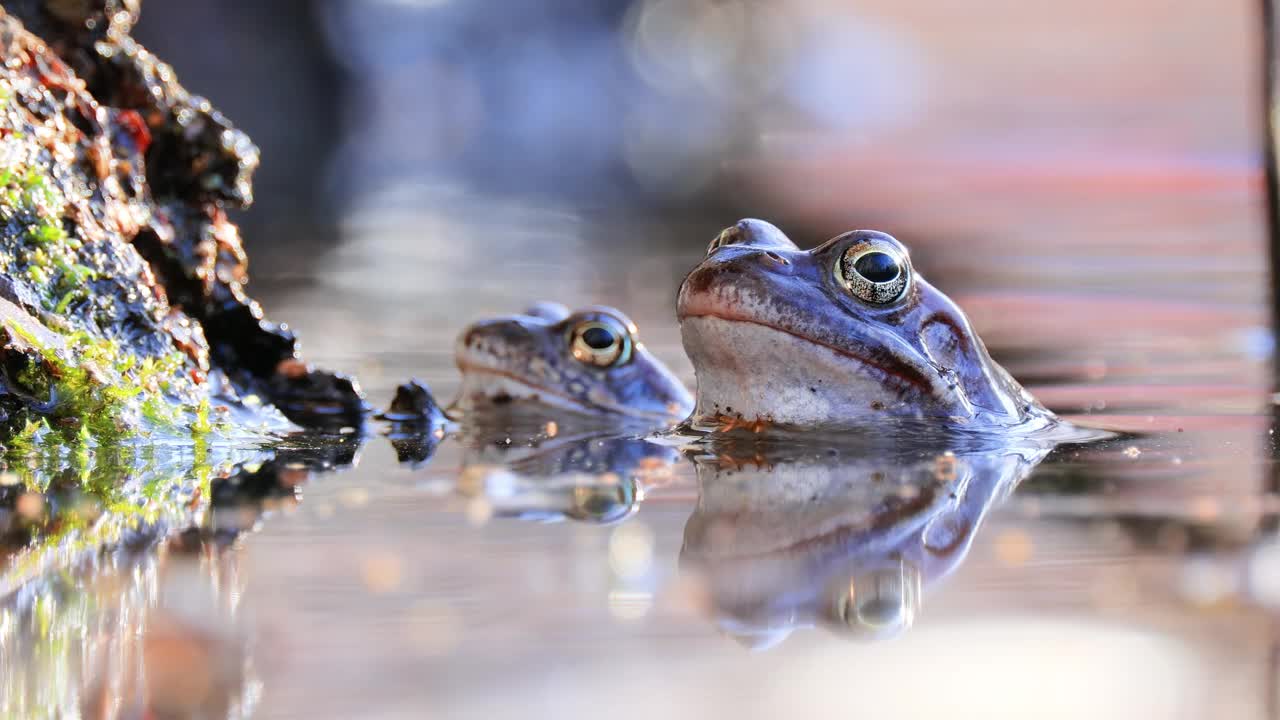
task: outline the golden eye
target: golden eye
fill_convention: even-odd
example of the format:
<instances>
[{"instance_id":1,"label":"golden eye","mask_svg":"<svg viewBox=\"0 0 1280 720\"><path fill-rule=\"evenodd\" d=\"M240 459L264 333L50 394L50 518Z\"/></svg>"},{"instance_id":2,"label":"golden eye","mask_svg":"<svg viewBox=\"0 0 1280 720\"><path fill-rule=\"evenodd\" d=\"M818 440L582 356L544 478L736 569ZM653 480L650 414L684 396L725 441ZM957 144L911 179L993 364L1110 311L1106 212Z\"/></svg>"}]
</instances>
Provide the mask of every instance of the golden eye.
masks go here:
<instances>
[{"instance_id":1,"label":"golden eye","mask_svg":"<svg viewBox=\"0 0 1280 720\"><path fill-rule=\"evenodd\" d=\"M841 285L854 295L865 302L876 305L885 305L896 301L904 296L910 284L911 271L909 263L897 249L887 244L865 242L850 246L840 257L835 269L836 276Z\"/></svg>"},{"instance_id":2,"label":"golden eye","mask_svg":"<svg viewBox=\"0 0 1280 720\"><path fill-rule=\"evenodd\" d=\"M608 367L623 363L629 358L631 346L630 334L616 323L600 320L593 320L580 323L573 328L570 338L570 347L573 357L582 363L599 367Z\"/></svg>"}]
</instances>

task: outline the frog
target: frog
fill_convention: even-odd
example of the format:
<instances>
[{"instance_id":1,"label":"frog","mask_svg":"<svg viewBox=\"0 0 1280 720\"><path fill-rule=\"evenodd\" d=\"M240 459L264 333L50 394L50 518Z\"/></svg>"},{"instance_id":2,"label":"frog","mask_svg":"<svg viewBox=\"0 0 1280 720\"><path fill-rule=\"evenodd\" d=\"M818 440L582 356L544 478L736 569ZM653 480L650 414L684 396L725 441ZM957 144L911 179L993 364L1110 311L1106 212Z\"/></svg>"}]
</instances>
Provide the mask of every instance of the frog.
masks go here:
<instances>
[{"instance_id":1,"label":"frog","mask_svg":"<svg viewBox=\"0 0 1280 720\"><path fill-rule=\"evenodd\" d=\"M520 406L537 411L603 420L633 421L653 425L672 425L692 412L693 396L675 374L641 342L636 324L619 309L596 304L572 312L561 303L539 302L521 314L483 320L466 327L458 338L454 360L463 377L460 389L448 412L457 417Z\"/></svg>"},{"instance_id":2,"label":"frog","mask_svg":"<svg viewBox=\"0 0 1280 720\"><path fill-rule=\"evenodd\" d=\"M947 427L1008 430L1043 428L1058 420L994 360L959 306L914 270L907 247L887 233L873 230L847 231L809 250L802 250L777 227L760 219L744 219L723 230L709 245L705 258L683 279L676 301L683 345L695 369L696 407L685 426L705 431L745 429L758 432L772 427L873 426L902 418Z\"/></svg>"}]
</instances>

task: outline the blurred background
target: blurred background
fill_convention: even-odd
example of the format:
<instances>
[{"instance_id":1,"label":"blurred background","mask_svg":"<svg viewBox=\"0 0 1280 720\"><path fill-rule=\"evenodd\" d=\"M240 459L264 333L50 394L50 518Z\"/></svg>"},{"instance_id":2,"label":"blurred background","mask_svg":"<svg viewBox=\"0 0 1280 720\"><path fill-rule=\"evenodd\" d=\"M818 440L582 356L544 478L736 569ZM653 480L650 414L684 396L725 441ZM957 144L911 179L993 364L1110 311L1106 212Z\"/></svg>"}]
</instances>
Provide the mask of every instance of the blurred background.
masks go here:
<instances>
[{"instance_id":1,"label":"blurred background","mask_svg":"<svg viewBox=\"0 0 1280 720\"><path fill-rule=\"evenodd\" d=\"M348 309L371 306L450 329L442 336L393 338L396 349L428 356L445 351L458 321L536 300L512 289L511 274L537 278L566 302L602 300L661 308L714 232L742 215L770 218L804 247L855 226L885 229L916 248L915 262L950 294L981 294L966 307L985 330L990 293L1020 292L1018 303L996 303L1000 311L1041 312L1044 290L1066 285L1094 331L1119 335L1187 311L1183 306L1134 305L1130 300L1229 303L1226 326L1181 328L1174 346L1231 347L1257 358L1263 305L1258 7L1242 0L1174 4L1151 0L1082 0L1072 3L989 0L916 4L869 0L496 0L170 0L146 3L137 37L173 64L188 87L211 98L263 148L254 207L241 218L254 265L255 294L301 307L283 316L302 326L311 355L360 363L352 348L392 345ZM1035 349L1048 329L1035 323L994 340ZM1101 313L1118 295L1127 309ZM324 305L323 323L310 321L316 304Z\"/></svg>"},{"instance_id":2,"label":"blurred background","mask_svg":"<svg viewBox=\"0 0 1280 720\"><path fill-rule=\"evenodd\" d=\"M542 525L474 517L455 486L465 450L447 440L427 468L407 467L376 437L352 471L306 483L244 544L230 592L258 615L249 650L265 717L417 717L406 709L430 707L449 717L491 717L516 705L524 716L709 717L847 717L857 710L899 717L1275 717L1280 703L1280 546L1274 453L1260 136L1260 13L1252 0L1075 0L555 0L146 0L136 35L262 146L255 206L240 217L252 259L253 295L300 332L308 359L358 374L375 407L408 375L422 376L445 402L457 384L452 339L468 321L545 300L615 304L636 319L647 346L692 384L672 312L675 289L719 229L746 215L778 223L804 248L852 227L882 228L909 244L917 268L964 307L995 356L1056 412L1089 424L1141 434L1052 455L982 526L967 564L929 595L917 627L890 643L856 646L828 633L799 634L769 654L751 655L717 631L681 583L677 559L702 489L687 462L645 496L643 508L618 526ZM609 554L627 538L644 540L643 563L621 573Z\"/></svg>"},{"instance_id":3,"label":"blurred background","mask_svg":"<svg viewBox=\"0 0 1280 720\"><path fill-rule=\"evenodd\" d=\"M511 195L530 195L583 207L651 205L680 208L716 201L751 207L806 172L856 159L840 184L805 188L835 203L874 208L891 168L980 161L994 174L1049 172L1062 159L1074 160L1067 173L1154 174L1179 153L1181 170L1230 175L1252 167L1253 109L1243 101L1256 83L1254 2L1185 3L1175 9L1154 0L1064 3L940 2L916 9L876 0L567 0L550 4L533 0L287 0L276 2L174 0L146 5L138 37L177 68L187 84L220 105L262 146L266 160L258 181L265 214L334 207L344 214L413 190L448 185ZM934 175L914 178L921 186L944 179ZM784 200L770 209L796 211Z\"/></svg>"}]
</instances>

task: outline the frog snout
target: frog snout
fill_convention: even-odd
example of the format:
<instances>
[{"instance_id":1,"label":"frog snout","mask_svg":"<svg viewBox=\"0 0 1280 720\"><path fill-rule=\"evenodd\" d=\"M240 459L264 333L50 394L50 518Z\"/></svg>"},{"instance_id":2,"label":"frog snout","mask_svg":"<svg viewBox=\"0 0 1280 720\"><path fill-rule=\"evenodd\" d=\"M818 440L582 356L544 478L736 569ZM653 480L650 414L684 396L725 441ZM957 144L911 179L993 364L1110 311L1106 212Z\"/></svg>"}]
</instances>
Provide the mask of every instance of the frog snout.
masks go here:
<instances>
[{"instance_id":1,"label":"frog snout","mask_svg":"<svg viewBox=\"0 0 1280 720\"><path fill-rule=\"evenodd\" d=\"M731 244L736 244L762 248L771 248L785 250L797 250L798 248L781 230L772 224L762 220L748 218L739 221L733 226L724 232L732 236Z\"/></svg>"},{"instance_id":2,"label":"frog snout","mask_svg":"<svg viewBox=\"0 0 1280 720\"><path fill-rule=\"evenodd\" d=\"M769 275L790 274L792 269L791 261L780 251L749 246L732 246L723 249L707 259L687 276L682 287L682 292L703 293L728 285L743 287L760 282Z\"/></svg>"},{"instance_id":3,"label":"frog snout","mask_svg":"<svg viewBox=\"0 0 1280 720\"><path fill-rule=\"evenodd\" d=\"M762 272L788 272L792 262L784 253L772 248L765 247L743 246L725 252L723 259L715 258L704 264L716 264L721 266L721 273L727 275L756 275Z\"/></svg>"}]
</instances>

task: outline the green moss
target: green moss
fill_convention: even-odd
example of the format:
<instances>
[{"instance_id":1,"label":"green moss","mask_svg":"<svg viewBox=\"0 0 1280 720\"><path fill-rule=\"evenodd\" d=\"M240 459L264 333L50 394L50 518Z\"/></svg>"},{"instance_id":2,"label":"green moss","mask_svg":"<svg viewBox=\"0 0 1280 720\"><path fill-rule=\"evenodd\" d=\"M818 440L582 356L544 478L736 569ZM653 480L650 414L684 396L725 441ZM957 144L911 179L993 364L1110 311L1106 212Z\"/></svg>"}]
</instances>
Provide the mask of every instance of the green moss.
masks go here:
<instances>
[{"instance_id":1,"label":"green moss","mask_svg":"<svg viewBox=\"0 0 1280 720\"><path fill-rule=\"evenodd\" d=\"M53 432L45 418L41 418L34 420L28 418L21 429L10 437L8 443L8 453L19 455L30 454L43 445L45 441Z\"/></svg>"},{"instance_id":2,"label":"green moss","mask_svg":"<svg viewBox=\"0 0 1280 720\"><path fill-rule=\"evenodd\" d=\"M35 350L44 362L31 364L17 375L26 392L40 400L56 399L52 427L48 422L28 423L8 445L8 456L24 456L37 447L56 446L74 451L85 446L101 447L117 444L132 435L201 436L229 429L222 423L211 420L212 408L207 397L188 399L187 387L178 387L186 358L180 353L141 358L121 350L115 343L79 331L65 334L62 348L50 347L34 334L14 323L5 327Z\"/></svg>"},{"instance_id":3,"label":"green moss","mask_svg":"<svg viewBox=\"0 0 1280 720\"><path fill-rule=\"evenodd\" d=\"M80 240L68 234L63 224L67 203L62 194L37 166L14 166L0 167L0 212L5 220L16 221L21 230L20 241L13 253L24 276L40 300L44 310L60 315L64 313L75 303L90 298L89 282L96 279L96 271L78 262L77 253L82 247Z\"/></svg>"},{"instance_id":4,"label":"green moss","mask_svg":"<svg viewBox=\"0 0 1280 720\"><path fill-rule=\"evenodd\" d=\"M81 240L66 230L67 201L49 171L40 164L0 160L0 271L22 282L29 297L44 311L39 320L60 338L53 348L15 322L0 327L32 347L41 359L22 370L17 379L29 396L53 406L46 432L35 444L20 436L17 443L8 443L7 456L20 457L48 444L55 446L50 452L78 452L78 448L106 446L135 441L140 437L197 438L216 433L235 434L228 423L218 421L205 391L188 377L189 358L177 351L161 356L142 356L105 338L98 328L114 326L112 293L96 294L92 285L99 277Z\"/></svg>"},{"instance_id":5,"label":"green moss","mask_svg":"<svg viewBox=\"0 0 1280 720\"><path fill-rule=\"evenodd\" d=\"M198 435L204 435L212 432L214 427L210 420L210 404L207 398L202 398L197 408L194 419L191 424L191 430Z\"/></svg>"},{"instance_id":6,"label":"green moss","mask_svg":"<svg viewBox=\"0 0 1280 720\"><path fill-rule=\"evenodd\" d=\"M47 285L49 281L48 274L45 268L39 265L28 265L25 272L25 276L32 285L41 286Z\"/></svg>"}]
</instances>

